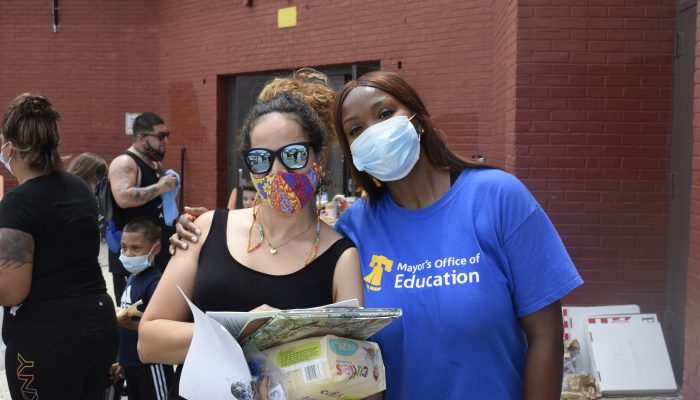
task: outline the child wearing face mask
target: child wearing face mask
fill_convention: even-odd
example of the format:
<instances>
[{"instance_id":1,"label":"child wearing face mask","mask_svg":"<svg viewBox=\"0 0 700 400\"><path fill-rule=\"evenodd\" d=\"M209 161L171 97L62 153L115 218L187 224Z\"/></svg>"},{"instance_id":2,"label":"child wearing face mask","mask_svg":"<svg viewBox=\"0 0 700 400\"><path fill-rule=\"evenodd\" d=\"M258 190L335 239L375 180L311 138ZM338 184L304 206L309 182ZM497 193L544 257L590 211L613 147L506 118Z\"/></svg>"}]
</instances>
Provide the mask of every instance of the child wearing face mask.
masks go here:
<instances>
[{"instance_id":1,"label":"child wearing face mask","mask_svg":"<svg viewBox=\"0 0 700 400\"><path fill-rule=\"evenodd\" d=\"M127 391L129 400L140 399L157 399L166 398L173 374L172 366L160 364L145 364L140 361L137 352L138 330L140 317L148 304L161 277L161 273L153 264L154 259L161 249L160 241L161 229L153 220L142 217L130 221L125 225L121 241L121 253L119 259L130 274L128 281L122 296L117 316L120 329L119 362L113 366L112 372L116 374L123 373L127 381ZM142 301L141 305L133 307L138 301Z\"/></svg>"}]
</instances>

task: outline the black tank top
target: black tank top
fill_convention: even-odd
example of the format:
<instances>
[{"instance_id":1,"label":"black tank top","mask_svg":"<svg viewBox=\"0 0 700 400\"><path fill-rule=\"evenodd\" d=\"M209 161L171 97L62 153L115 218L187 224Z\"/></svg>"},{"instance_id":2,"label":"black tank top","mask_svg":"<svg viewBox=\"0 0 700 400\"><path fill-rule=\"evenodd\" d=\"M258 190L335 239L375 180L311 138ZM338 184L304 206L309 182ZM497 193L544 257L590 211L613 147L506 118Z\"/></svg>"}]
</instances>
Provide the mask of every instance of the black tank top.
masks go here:
<instances>
[{"instance_id":1,"label":"black tank top","mask_svg":"<svg viewBox=\"0 0 700 400\"><path fill-rule=\"evenodd\" d=\"M336 263L343 252L354 245L349 239L341 238L314 260L302 269L287 275L271 275L259 272L244 266L231 256L227 246L226 226L229 214L229 209L217 209L214 215L210 232L202 248L193 293L193 301L202 311L248 311L263 304L282 309L313 307L333 303L333 277Z\"/></svg>"},{"instance_id":2,"label":"black tank top","mask_svg":"<svg viewBox=\"0 0 700 400\"><path fill-rule=\"evenodd\" d=\"M114 207L114 214L113 218L115 222L115 228L121 231L126 223L138 217L145 217L157 219L161 226L164 225L164 218L162 214L162 201L161 196L158 196L148 202L138 207L124 208L119 207L115 202ZM161 168L154 169L131 151L126 151L121 154L130 156L135 162L140 171L141 181L138 187L146 187L157 183L160 178L164 173Z\"/></svg>"},{"instance_id":3,"label":"black tank top","mask_svg":"<svg viewBox=\"0 0 700 400\"><path fill-rule=\"evenodd\" d=\"M113 218L116 230L123 230L124 225L135 218L142 217L148 218L158 223L161 228L161 250L156 256L154 260L155 265L162 273L170 259L170 254L168 250L169 243L168 239L175 231L174 227L166 226L162 209L162 200L161 196L157 196L141 206L129 208L121 208L114 202ZM146 187L157 183L165 173L161 167L154 169L135 154L129 151L121 153L131 157L135 162L140 171L141 181L139 187ZM111 262L122 264L118 259L118 254L110 253L113 259L109 261ZM123 269L121 265L118 266Z\"/></svg>"},{"instance_id":4,"label":"black tank top","mask_svg":"<svg viewBox=\"0 0 700 400\"><path fill-rule=\"evenodd\" d=\"M233 258L228 249L226 227L229 214L229 209L216 209L209 234L201 250L192 298L193 303L202 311L248 311L263 304L282 309L315 307L333 303L333 276L337 261L344 251L355 246L353 242L346 238L339 239L317 258L300 270L290 274L280 276L270 275L253 270L243 265ZM169 391L169 399L183 399L178 396L180 375L182 368L178 367Z\"/></svg>"}]
</instances>

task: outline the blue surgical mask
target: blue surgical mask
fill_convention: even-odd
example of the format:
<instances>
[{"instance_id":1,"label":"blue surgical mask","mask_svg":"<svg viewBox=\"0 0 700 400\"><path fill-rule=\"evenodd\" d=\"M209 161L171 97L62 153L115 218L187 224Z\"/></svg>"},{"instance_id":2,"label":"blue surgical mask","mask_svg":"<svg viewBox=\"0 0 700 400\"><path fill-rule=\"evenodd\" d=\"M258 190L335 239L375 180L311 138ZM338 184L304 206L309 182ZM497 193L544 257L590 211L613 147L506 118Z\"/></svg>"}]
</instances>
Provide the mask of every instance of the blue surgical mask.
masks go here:
<instances>
[{"instance_id":1,"label":"blue surgical mask","mask_svg":"<svg viewBox=\"0 0 700 400\"><path fill-rule=\"evenodd\" d=\"M0 149L0 161L10 173L10 174L14 175L11 168L10 163L11 160L14 155L10 156L10 159L6 160L4 158L2 151L6 145L10 143L11 142L7 142L1 146Z\"/></svg>"},{"instance_id":2,"label":"blue surgical mask","mask_svg":"<svg viewBox=\"0 0 700 400\"><path fill-rule=\"evenodd\" d=\"M151 257L151 253L155 247L155 243L147 255L139 256L127 256L122 253L120 254L119 259L122 263L125 269L131 274L137 274L150 267L152 262Z\"/></svg>"},{"instance_id":3,"label":"blue surgical mask","mask_svg":"<svg viewBox=\"0 0 700 400\"><path fill-rule=\"evenodd\" d=\"M367 173L381 181L398 181L408 175L418 161L420 153L420 138L415 129L409 118L405 116L396 116L368 127L350 146L354 166L359 170Z\"/></svg>"}]
</instances>

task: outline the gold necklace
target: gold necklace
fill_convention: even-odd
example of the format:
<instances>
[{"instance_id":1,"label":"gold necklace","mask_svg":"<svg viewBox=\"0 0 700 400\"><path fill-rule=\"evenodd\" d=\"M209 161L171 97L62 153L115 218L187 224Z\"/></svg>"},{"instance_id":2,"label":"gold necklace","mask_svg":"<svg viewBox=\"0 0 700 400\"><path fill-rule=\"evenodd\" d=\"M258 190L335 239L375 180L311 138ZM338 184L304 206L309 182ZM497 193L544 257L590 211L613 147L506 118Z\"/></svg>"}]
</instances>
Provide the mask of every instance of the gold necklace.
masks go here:
<instances>
[{"instance_id":1,"label":"gold necklace","mask_svg":"<svg viewBox=\"0 0 700 400\"><path fill-rule=\"evenodd\" d=\"M253 218L248 234L248 239L247 252L249 253L254 251L258 249L262 245L264 237L264 232L262 227L257 220L257 215L260 209L261 204L256 204L253 209ZM257 244L253 247L251 247L251 242L252 232L254 225L258 222L259 232L259 240Z\"/></svg>"},{"instance_id":2,"label":"gold necklace","mask_svg":"<svg viewBox=\"0 0 700 400\"><path fill-rule=\"evenodd\" d=\"M265 237L263 227L258 220L258 213L261 205L255 205L253 211L253 220L249 229L248 236L248 241L247 252L253 252L259 248L265 239L270 247L270 254L276 254L277 248L272 247L269 242ZM314 239L309 253L304 262L304 266L308 265L316 256L317 254L320 242L320 213L317 212L316 231ZM259 241L255 246L251 247L252 229L257 222L259 229ZM314 224L311 224L306 230L281 246L286 245L287 243L300 236L310 228Z\"/></svg>"},{"instance_id":3,"label":"gold necklace","mask_svg":"<svg viewBox=\"0 0 700 400\"><path fill-rule=\"evenodd\" d=\"M314 241L310 252L307 256L305 260L304 266L308 265L315 257L317 253L319 247L320 239L320 213L317 213L316 232Z\"/></svg>"},{"instance_id":4,"label":"gold necklace","mask_svg":"<svg viewBox=\"0 0 700 400\"><path fill-rule=\"evenodd\" d=\"M308 227L301 232L290 239L289 239L283 243L277 246L273 246L269 240L269 236L264 236L265 240L266 241L269 248L269 252L271 255L275 255L277 253L277 249L284 246L292 241L293 241L298 238L309 230L313 225L313 223L311 223ZM264 233L264 228L263 231Z\"/></svg>"}]
</instances>

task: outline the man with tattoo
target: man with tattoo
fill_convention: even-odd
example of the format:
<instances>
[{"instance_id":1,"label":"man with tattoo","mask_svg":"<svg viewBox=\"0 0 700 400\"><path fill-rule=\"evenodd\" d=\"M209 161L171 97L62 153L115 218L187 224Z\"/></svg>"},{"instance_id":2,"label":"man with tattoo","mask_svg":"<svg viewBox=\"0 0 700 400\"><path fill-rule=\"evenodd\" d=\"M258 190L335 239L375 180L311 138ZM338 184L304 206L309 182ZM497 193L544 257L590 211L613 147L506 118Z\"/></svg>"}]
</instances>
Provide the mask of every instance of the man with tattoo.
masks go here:
<instances>
[{"instance_id":1,"label":"man with tattoo","mask_svg":"<svg viewBox=\"0 0 700 400\"><path fill-rule=\"evenodd\" d=\"M118 340L118 332L115 315L98 260L100 245L97 204L90 188L82 179L64 171L58 150L59 138L57 126L58 113L44 96L26 93L14 99L5 111L0 132L0 161L18 181L18 186L6 194L0 203L0 305L5 306L2 334L6 342L6 375L12 399L97 399L104 395L107 374L116 355Z\"/></svg>"},{"instance_id":2,"label":"man with tattoo","mask_svg":"<svg viewBox=\"0 0 700 400\"><path fill-rule=\"evenodd\" d=\"M140 115L134 120L132 144L128 149L113 160L110 165L108 176L114 200L113 220L116 229L121 231L126 223L135 218L146 217L158 223L162 231L162 246L167 249L169 236L174 233L174 228L165 224L161 194L175 190L178 179L172 175L166 175L160 163L165 156L170 134L162 118L153 113L148 112ZM129 274L119 260L119 254L110 251L109 258L110 271L113 275L115 298L120 299ZM158 254L154 261L156 267L163 273L171 255L164 250Z\"/></svg>"}]
</instances>

